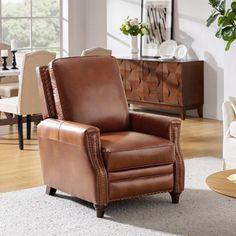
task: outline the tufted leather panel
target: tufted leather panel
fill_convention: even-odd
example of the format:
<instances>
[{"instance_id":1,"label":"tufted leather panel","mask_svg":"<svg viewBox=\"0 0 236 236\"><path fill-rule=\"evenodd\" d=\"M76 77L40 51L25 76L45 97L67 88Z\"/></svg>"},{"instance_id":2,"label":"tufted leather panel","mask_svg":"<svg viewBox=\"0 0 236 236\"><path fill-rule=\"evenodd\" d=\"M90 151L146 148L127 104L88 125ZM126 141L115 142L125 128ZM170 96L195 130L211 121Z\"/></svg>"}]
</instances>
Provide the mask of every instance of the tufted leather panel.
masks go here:
<instances>
[{"instance_id":1,"label":"tufted leather panel","mask_svg":"<svg viewBox=\"0 0 236 236\"><path fill-rule=\"evenodd\" d=\"M59 119L63 119L78 122L89 124L98 127L103 132L128 130L129 122L128 107L120 76L119 69L116 60L111 57L94 57L89 57L62 58L54 60L50 67L51 78L56 106Z\"/></svg>"},{"instance_id":2,"label":"tufted leather panel","mask_svg":"<svg viewBox=\"0 0 236 236\"><path fill-rule=\"evenodd\" d=\"M144 177L137 178L128 180L124 180L112 182L109 183L109 200L112 201L120 199L131 198L135 196L140 196L142 195L155 193L162 192L168 192L172 191L174 182L173 181L173 174L168 174L170 175L163 175L161 176L155 175Z\"/></svg>"},{"instance_id":3,"label":"tufted leather panel","mask_svg":"<svg viewBox=\"0 0 236 236\"><path fill-rule=\"evenodd\" d=\"M106 167L108 171L116 171L132 169L151 166L162 165L174 163L174 155L175 149L173 143L167 140L161 138L146 134L135 132L117 132L113 133L109 133L101 134L101 139L102 153L105 163Z\"/></svg>"},{"instance_id":4,"label":"tufted leather panel","mask_svg":"<svg viewBox=\"0 0 236 236\"><path fill-rule=\"evenodd\" d=\"M141 168L123 171L108 172L108 177L110 182L118 181L119 180L128 180L136 178L152 176L154 175L155 176L160 175L158 176L172 174L173 172L173 164L168 164L170 165L162 165L153 167Z\"/></svg>"}]
</instances>

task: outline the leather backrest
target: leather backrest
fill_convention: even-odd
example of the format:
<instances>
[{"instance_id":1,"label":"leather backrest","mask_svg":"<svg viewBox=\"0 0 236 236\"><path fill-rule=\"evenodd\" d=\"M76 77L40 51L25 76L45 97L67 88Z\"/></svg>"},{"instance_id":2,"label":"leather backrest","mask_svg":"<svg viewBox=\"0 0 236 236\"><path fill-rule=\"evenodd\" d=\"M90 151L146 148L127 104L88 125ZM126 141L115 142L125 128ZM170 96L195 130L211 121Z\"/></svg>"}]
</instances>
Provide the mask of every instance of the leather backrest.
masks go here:
<instances>
[{"instance_id":1,"label":"leather backrest","mask_svg":"<svg viewBox=\"0 0 236 236\"><path fill-rule=\"evenodd\" d=\"M50 66L50 74L58 117L60 119L88 124L98 127L103 132L128 130L129 124L128 107L117 62L115 58L106 56L102 57L94 57L76 57L57 59L52 62Z\"/></svg>"}]
</instances>

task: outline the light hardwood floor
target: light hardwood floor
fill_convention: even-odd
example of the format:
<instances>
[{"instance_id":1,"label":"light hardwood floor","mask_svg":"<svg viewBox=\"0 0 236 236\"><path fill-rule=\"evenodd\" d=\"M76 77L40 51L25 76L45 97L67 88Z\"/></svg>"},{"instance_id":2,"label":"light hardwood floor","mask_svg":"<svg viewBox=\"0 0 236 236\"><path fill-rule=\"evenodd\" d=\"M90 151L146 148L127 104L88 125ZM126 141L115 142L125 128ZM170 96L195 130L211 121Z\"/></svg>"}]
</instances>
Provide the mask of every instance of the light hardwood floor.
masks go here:
<instances>
[{"instance_id":1,"label":"light hardwood floor","mask_svg":"<svg viewBox=\"0 0 236 236\"><path fill-rule=\"evenodd\" d=\"M25 150L21 152L18 148L17 127L15 126L0 126L0 192L5 192L34 187L39 186L43 184L40 163L36 134L36 127L32 126L33 131L32 140L24 140L25 144ZM185 159L189 158L209 156L218 157L222 157L222 122L212 120L191 118L183 121L181 139L182 152Z\"/></svg>"}]
</instances>

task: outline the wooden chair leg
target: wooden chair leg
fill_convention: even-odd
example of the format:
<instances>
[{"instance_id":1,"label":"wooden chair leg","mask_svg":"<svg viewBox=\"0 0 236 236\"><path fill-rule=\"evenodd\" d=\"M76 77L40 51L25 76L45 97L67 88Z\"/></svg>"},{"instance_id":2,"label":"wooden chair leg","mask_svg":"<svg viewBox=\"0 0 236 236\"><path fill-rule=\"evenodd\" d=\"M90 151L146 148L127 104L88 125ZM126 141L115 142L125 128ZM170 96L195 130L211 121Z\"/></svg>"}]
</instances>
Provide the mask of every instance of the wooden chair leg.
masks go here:
<instances>
[{"instance_id":1,"label":"wooden chair leg","mask_svg":"<svg viewBox=\"0 0 236 236\"><path fill-rule=\"evenodd\" d=\"M179 203L179 198L181 193L177 193L171 192L170 193L172 199L172 203L177 204Z\"/></svg>"},{"instance_id":2,"label":"wooden chair leg","mask_svg":"<svg viewBox=\"0 0 236 236\"><path fill-rule=\"evenodd\" d=\"M27 139L30 140L31 138L31 115L27 115L26 117L27 125Z\"/></svg>"},{"instance_id":3,"label":"wooden chair leg","mask_svg":"<svg viewBox=\"0 0 236 236\"><path fill-rule=\"evenodd\" d=\"M57 190L57 189L50 187L46 186L46 193L47 195L51 195L51 196L55 195L55 194Z\"/></svg>"},{"instance_id":4,"label":"wooden chair leg","mask_svg":"<svg viewBox=\"0 0 236 236\"><path fill-rule=\"evenodd\" d=\"M94 207L96 211L96 214L97 218L103 218L104 216L104 214L106 206L104 205L100 205L94 204Z\"/></svg>"},{"instance_id":5,"label":"wooden chair leg","mask_svg":"<svg viewBox=\"0 0 236 236\"><path fill-rule=\"evenodd\" d=\"M183 108L181 112L181 119L184 120L186 119L186 110Z\"/></svg>"},{"instance_id":6,"label":"wooden chair leg","mask_svg":"<svg viewBox=\"0 0 236 236\"><path fill-rule=\"evenodd\" d=\"M203 107L204 106L200 105L197 110L198 112L199 117L202 118L203 118Z\"/></svg>"},{"instance_id":7,"label":"wooden chair leg","mask_svg":"<svg viewBox=\"0 0 236 236\"><path fill-rule=\"evenodd\" d=\"M18 133L19 145L19 149L22 150L24 149L23 138L23 120L22 115L18 115L17 118L18 116Z\"/></svg>"}]
</instances>

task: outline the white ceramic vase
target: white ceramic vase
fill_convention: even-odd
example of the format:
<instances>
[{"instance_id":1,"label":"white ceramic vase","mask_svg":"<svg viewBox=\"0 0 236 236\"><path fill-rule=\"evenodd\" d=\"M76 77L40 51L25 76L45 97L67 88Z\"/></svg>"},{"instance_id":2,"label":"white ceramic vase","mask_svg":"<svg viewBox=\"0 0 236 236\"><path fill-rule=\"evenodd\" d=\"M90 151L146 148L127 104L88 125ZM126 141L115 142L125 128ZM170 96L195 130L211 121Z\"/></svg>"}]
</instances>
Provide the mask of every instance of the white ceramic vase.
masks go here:
<instances>
[{"instance_id":1,"label":"white ceramic vase","mask_svg":"<svg viewBox=\"0 0 236 236\"><path fill-rule=\"evenodd\" d=\"M136 36L131 36L130 49L131 55L134 56L138 56L139 51L138 46L138 37Z\"/></svg>"}]
</instances>

